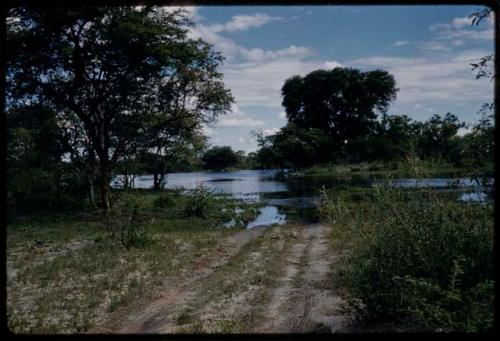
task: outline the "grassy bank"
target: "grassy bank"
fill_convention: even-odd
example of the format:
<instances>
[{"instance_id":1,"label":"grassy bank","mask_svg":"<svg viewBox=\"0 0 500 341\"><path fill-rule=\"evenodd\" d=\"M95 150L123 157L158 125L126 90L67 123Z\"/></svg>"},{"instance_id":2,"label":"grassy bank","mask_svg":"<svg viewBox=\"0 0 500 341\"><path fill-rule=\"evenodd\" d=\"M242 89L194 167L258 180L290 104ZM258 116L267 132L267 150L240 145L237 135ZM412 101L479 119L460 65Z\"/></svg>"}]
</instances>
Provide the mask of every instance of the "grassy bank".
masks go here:
<instances>
[{"instance_id":1,"label":"grassy bank","mask_svg":"<svg viewBox=\"0 0 500 341\"><path fill-rule=\"evenodd\" d=\"M405 191L386 187L358 188L324 192L321 217L332 226L332 241L341 255L338 267L334 277L337 290L344 291L349 303L348 307L355 315L364 331L484 331L492 328L494 291L493 272L493 204L462 203L453 198L428 190Z\"/></svg>"},{"instance_id":2,"label":"grassy bank","mask_svg":"<svg viewBox=\"0 0 500 341\"><path fill-rule=\"evenodd\" d=\"M228 236L240 229L257 214L257 207L228 198L216 197L201 188L189 194L184 194L179 191L170 191L159 194L147 191L114 192L115 206L109 219L104 219L96 212L72 213L25 218L9 224L7 228L7 315L9 328L16 333L67 333L84 332L108 320L118 308L124 309L137 298L146 296L168 276L175 276L182 272L189 272L198 257L224 247ZM231 219L235 220L231 229L223 226Z\"/></svg>"},{"instance_id":3,"label":"grassy bank","mask_svg":"<svg viewBox=\"0 0 500 341\"><path fill-rule=\"evenodd\" d=\"M323 175L327 176L336 175L340 176L345 175L388 176L399 176L403 177L414 176L445 176L450 177L465 176L473 174L493 174L493 164L487 166L481 169L474 169L474 171L465 167L456 167L442 160L420 160L416 159L414 160L396 161L386 162L382 161L366 162L355 164L337 164L319 165L311 167L305 170L295 172L294 176L319 176Z\"/></svg>"}]
</instances>

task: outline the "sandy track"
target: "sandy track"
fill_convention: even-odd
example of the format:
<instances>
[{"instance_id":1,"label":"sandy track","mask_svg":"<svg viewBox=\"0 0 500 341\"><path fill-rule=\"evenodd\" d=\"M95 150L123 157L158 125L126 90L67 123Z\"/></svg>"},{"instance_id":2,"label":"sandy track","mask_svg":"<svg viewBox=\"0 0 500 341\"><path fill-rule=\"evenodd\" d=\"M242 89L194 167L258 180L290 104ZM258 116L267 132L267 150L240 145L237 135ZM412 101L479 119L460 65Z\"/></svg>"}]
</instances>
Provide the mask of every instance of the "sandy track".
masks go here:
<instances>
[{"instance_id":1,"label":"sandy track","mask_svg":"<svg viewBox=\"0 0 500 341\"><path fill-rule=\"evenodd\" d=\"M114 323L116 327L99 327L91 331L91 333L138 333L142 334L149 333L158 333L167 324L172 321L166 321L165 317L179 305L188 300L195 294L195 286L199 284L212 273L225 264L230 259L239 252L243 245L262 234L265 229L260 227L241 231L235 234L230 237L231 247L223 250L218 250L205 256L200 257L195 264L192 272L186 273L179 277L165 278L162 288L158 290L154 298L145 302L140 303L131 313Z\"/></svg>"},{"instance_id":2,"label":"sandy track","mask_svg":"<svg viewBox=\"0 0 500 341\"><path fill-rule=\"evenodd\" d=\"M342 299L334 294L331 282L330 274L335 255L329 248L328 237L328 228L323 225L311 225L302 227L301 236L296 244L292 246L292 252L287 260L285 274L280 280L280 284L275 290L262 324L254 331L260 333L300 333L323 332L341 332L347 327L348 319L341 311Z\"/></svg>"},{"instance_id":3,"label":"sandy track","mask_svg":"<svg viewBox=\"0 0 500 341\"><path fill-rule=\"evenodd\" d=\"M217 272L227 265L229 261L242 252L242 247L262 234L267 228L257 228L241 231L230 237L231 246L201 257L195 263L193 271L177 277L166 279L162 288L156 292L156 297L145 302L139 302L136 309L113 324L113 328L95 330L92 332L131 333L175 333L183 330L173 318L177 313L197 302L200 303L194 314L204 326L211 325L210 321L230 316L232 321L241 327L237 332L252 333L275 333L348 332L348 317L341 313L342 299L336 295L332 286L331 271L336 256L330 248L328 226L316 224L299 226L289 229L274 228L273 233L286 233L288 237L282 238L283 243L273 244L271 235L267 244L250 244L239 257L258 266L251 271L260 271L259 267L264 269L266 260L258 258L264 253L278 261L279 269L273 276L272 286L251 285L227 299L220 297L214 301L206 296L206 282L215 275L227 277L225 272ZM235 278L228 278L229 282Z\"/></svg>"}]
</instances>

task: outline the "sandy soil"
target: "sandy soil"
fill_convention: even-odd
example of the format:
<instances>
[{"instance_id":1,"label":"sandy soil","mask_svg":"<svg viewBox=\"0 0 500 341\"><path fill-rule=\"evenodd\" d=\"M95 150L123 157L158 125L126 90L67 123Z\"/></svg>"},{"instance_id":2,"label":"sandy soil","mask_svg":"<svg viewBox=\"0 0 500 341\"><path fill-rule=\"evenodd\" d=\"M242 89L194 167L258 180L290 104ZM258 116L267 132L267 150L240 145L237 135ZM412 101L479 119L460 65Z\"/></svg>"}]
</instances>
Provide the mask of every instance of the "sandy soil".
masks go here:
<instances>
[{"instance_id":1,"label":"sandy soil","mask_svg":"<svg viewBox=\"0 0 500 341\"><path fill-rule=\"evenodd\" d=\"M110 325L94 329L90 332L127 333L177 333L186 331L174 317L186 307L196 307L194 314L202 327L202 332L221 332L221 328L211 329L214 321L220 324L226 322L230 332L257 333L312 333L323 332L327 333L348 331L349 317L342 313L342 299L336 296L331 284L331 272L335 257L328 240L329 227L322 225L304 225L281 231L279 226L275 233L287 233L288 238L283 238L278 235L271 236L267 243L256 243L256 249L245 250L245 261L250 265L241 267L255 273L265 273L267 263L274 261L280 270L275 272L275 278L266 285L258 282L248 284L240 291L227 297L218 297L211 300L207 298L207 289L204 284L238 254L247 243L261 235L267 228L257 228L241 231L232 236L230 246L199 258L192 272L186 273L176 278L166 278L162 287L152 298L137 303L136 308ZM237 281L233 273L227 281ZM251 278L242 273L240 278Z\"/></svg>"},{"instance_id":2,"label":"sandy soil","mask_svg":"<svg viewBox=\"0 0 500 341\"><path fill-rule=\"evenodd\" d=\"M302 333L325 332L341 332L348 326L349 318L341 313L342 299L334 294L330 278L331 267L335 256L329 248L328 237L328 228L323 225L311 225L302 227L300 239L292 246L293 250L287 260L285 274L280 280L281 285L274 290L274 295L268 307L267 312L262 324L254 331L264 333Z\"/></svg>"},{"instance_id":3,"label":"sandy soil","mask_svg":"<svg viewBox=\"0 0 500 341\"><path fill-rule=\"evenodd\" d=\"M118 333L157 333L164 332L166 327L175 323L165 318L182 303L192 298L196 293L196 287L206 278L212 273L222 266L232 257L238 253L242 246L252 239L262 234L265 228L255 228L238 232L230 237L231 247L206 255L200 257L195 264L193 272L185 273L180 278L165 278L162 287L154 296L152 300L148 300L139 303L132 313L124 317L118 321L114 321L112 326L103 326L95 328L91 333L101 333L105 332Z\"/></svg>"}]
</instances>

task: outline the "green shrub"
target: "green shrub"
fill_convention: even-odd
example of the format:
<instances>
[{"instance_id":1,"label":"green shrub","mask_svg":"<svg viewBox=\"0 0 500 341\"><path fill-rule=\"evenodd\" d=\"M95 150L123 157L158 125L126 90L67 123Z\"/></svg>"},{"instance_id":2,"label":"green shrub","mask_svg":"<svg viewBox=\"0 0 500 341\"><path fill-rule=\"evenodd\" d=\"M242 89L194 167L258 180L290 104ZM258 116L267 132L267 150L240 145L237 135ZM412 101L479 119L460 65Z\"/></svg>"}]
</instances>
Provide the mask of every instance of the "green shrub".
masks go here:
<instances>
[{"instance_id":1,"label":"green shrub","mask_svg":"<svg viewBox=\"0 0 500 341\"><path fill-rule=\"evenodd\" d=\"M408 193L395 189L382 187L374 189L374 198L357 203L340 199L333 201L326 195L321 213L334 227L335 238L341 239L341 245L351 250L342 272L342 284L348 288L351 305L359 316L372 320L404 323L419 330L470 331L486 330L491 327L493 316L493 267L492 263L493 247L492 205L466 204L440 198L428 192L420 191Z\"/></svg>"},{"instance_id":2,"label":"green shrub","mask_svg":"<svg viewBox=\"0 0 500 341\"><path fill-rule=\"evenodd\" d=\"M207 218L210 210L214 204L214 197L212 192L203 186L199 186L190 192L185 201L184 208L184 213L186 217L190 217Z\"/></svg>"},{"instance_id":3,"label":"green shrub","mask_svg":"<svg viewBox=\"0 0 500 341\"><path fill-rule=\"evenodd\" d=\"M105 222L106 228L110 237L119 242L126 248L135 247L142 247L148 244L152 239L151 233L146 228L147 213L145 209L146 205L146 199L140 197L123 193L120 199L113 208L108 217L106 217Z\"/></svg>"}]
</instances>

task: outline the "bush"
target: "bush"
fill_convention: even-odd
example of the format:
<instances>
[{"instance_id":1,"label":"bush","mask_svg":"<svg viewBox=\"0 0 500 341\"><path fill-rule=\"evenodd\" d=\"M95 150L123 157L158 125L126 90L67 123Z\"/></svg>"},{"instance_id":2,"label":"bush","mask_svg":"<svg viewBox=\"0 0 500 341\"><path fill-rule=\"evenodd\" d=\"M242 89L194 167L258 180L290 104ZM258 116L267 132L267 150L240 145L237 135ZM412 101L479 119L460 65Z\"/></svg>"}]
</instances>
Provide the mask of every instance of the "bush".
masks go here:
<instances>
[{"instance_id":1,"label":"bush","mask_svg":"<svg viewBox=\"0 0 500 341\"><path fill-rule=\"evenodd\" d=\"M351 306L359 316L370 320L403 323L420 330L467 331L481 331L491 328L493 320L493 245L492 205L467 204L441 199L435 195L418 191L407 193L392 188L378 188L373 199L355 203L343 200L331 201L326 195L322 210L323 216L333 224L336 235L351 250L343 271L341 283L349 289Z\"/></svg>"},{"instance_id":2,"label":"bush","mask_svg":"<svg viewBox=\"0 0 500 341\"><path fill-rule=\"evenodd\" d=\"M203 186L199 186L190 192L186 199L184 209L184 213L186 217L190 217L207 218L209 213L210 209L213 205L214 198L212 192Z\"/></svg>"},{"instance_id":3,"label":"bush","mask_svg":"<svg viewBox=\"0 0 500 341\"><path fill-rule=\"evenodd\" d=\"M110 237L118 242L128 249L131 247L143 247L149 243L152 239L152 235L146 228L146 222L145 201L143 197L142 200L135 196L123 193L120 201L116 203L106 220L106 228Z\"/></svg>"}]
</instances>

